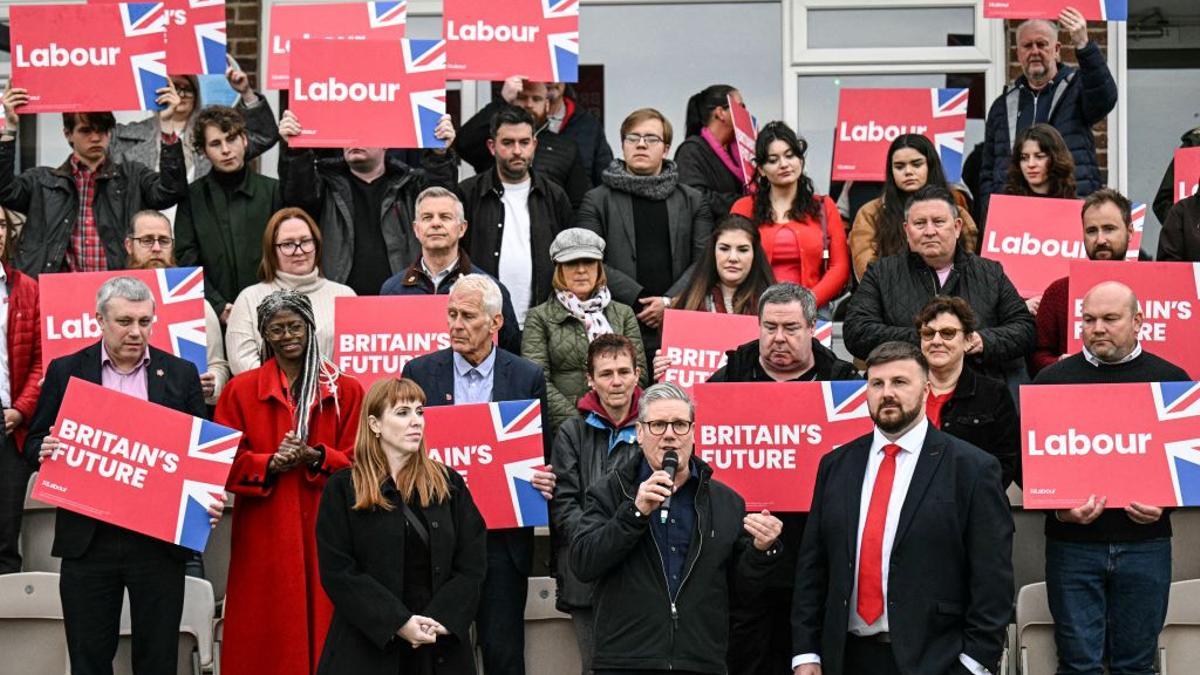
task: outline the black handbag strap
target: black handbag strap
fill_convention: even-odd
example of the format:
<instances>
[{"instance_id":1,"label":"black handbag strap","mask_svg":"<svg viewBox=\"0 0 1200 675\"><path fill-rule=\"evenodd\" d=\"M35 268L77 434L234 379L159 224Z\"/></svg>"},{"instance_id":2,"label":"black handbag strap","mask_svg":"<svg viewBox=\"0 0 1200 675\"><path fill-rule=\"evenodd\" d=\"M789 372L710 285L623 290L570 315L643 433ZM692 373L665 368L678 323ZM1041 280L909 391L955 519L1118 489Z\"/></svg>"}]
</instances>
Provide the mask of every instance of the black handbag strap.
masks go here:
<instances>
[{"instance_id":1,"label":"black handbag strap","mask_svg":"<svg viewBox=\"0 0 1200 675\"><path fill-rule=\"evenodd\" d=\"M402 502L402 506L405 517L408 523L427 547L430 545L429 533L426 527L412 510L406 502Z\"/></svg>"}]
</instances>

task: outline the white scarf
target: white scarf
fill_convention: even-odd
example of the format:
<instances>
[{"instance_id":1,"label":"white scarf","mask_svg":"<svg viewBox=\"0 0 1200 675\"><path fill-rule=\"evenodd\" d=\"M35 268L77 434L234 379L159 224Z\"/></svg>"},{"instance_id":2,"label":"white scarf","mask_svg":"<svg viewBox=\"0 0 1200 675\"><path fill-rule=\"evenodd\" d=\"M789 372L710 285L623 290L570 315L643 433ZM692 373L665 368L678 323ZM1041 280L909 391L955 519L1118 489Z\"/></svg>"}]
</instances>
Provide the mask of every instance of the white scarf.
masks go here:
<instances>
[{"instance_id":1,"label":"white scarf","mask_svg":"<svg viewBox=\"0 0 1200 675\"><path fill-rule=\"evenodd\" d=\"M574 293L564 290L556 290L556 298L572 316L582 321L585 327L589 344L598 336L614 332L603 312L604 308L611 302L611 294L607 286L601 286L592 298L582 302Z\"/></svg>"}]
</instances>

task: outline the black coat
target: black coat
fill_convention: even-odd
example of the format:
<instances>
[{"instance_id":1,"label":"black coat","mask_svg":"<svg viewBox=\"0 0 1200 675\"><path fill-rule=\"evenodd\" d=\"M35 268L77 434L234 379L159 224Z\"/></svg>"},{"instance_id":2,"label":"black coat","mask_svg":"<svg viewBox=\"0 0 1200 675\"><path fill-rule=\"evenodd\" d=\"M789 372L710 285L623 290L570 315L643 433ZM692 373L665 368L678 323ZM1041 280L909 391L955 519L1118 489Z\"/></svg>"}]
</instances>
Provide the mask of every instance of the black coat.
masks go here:
<instances>
[{"instance_id":1,"label":"black coat","mask_svg":"<svg viewBox=\"0 0 1200 675\"><path fill-rule=\"evenodd\" d=\"M971 367L965 365L952 395L942 408L940 430L984 450L995 457L1000 462L1002 486L1006 487L1015 480L1020 484L1020 422L1018 412L1005 382L990 377L976 374Z\"/></svg>"},{"instance_id":2,"label":"black coat","mask_svg":"<svg viewBox=\"0 0 1200 675\"><path fill-rule=\"evenodd\" d=\"M772 381L761 366L760 359L760 349L758 340L754 340L726 352L727 364L712 374L706 382L768 382ZM815 373L814 381L856 380L862 379L852 364L838 359L835 353L813 338L812 345Z\"/></svg>"},{"instance_id":3,"label":"black coat","mask_svg":"<svg viewBox=\"0 0 1200 675\"><path fill-rule=\"evenodd\" d=\"M564 102L567 107L568 115L558 132L559 136L570 139L577 144L584 171L592 187L599 186L603 172L609 165L614 157L613 152L605 136L603 124L590 112L582 107L575 101L567 97Z\"/></svg>"},{"instance_id":4,"label":"black coat","mask_svg":"<svg viewBox=\"0 0 1200 675\"><path fill-rule=\"evenodd\" d=\"M1155 261L1180 261L1195 262L1200 261L1200 195L1193 195L1176 203L1170 209L1162 226Z\"/></svg>"},{"instance_id":5,"label":"black coat","mask_svg":"<svg viewBox=\"0 0 1200 675\"><path fill-rule=\"evenodd\" d=\"M934 295L940 294L960 297L967 301L976 314L979 334L984 340L983 354L967 357L985 373L1002 377L1005 370L1032 351L1036 344L1034 320L1000 264L959 249L945 284L939 288L937 276L920 255L911 252L886 257L870 264L850 302L844 325L844 337L847 350L857 358L865 359L872 349L886 341L906 341L919 346L919 338L914 323L916 315Z\"/></svg>"},{"instance_id":6,"label":"black coat","mask_svg":"<svg viewBox=\"0 0 1200 675\"><path fill-rule=\"evenodd\" d=\"M714 152L705 139L698 135L688 137L680 144L675 153L674 160L678 166L680 182L700 191L708 202L712 219L718 220L729 213L734 202L745 194L740 178L734 175Z\"/></svg>"},{"instance_id":7,"label":"black coat","mask_svg":"<svg viewBox=\"0 0 1200 675\"><path fill-rule=\"evenodd\" d=\"M506 209L502 200L504 189L494 166L460 183L457 190L462 198L468 229L461 245L468 253L472 262L494 278L498 278ZM532 180L528 202L532 258L532 272L531 307L539 305L551 295L554 266L549 254L550 245L559 232L572 226L574 214L570 201L559 185L535 169L530 172Z\"/></svg>"},{"instance_id":8,"label":"black coat","mask_svg":"<svg viewBox=\"0 0 1200 675\"><path fill-rule=\"evenodd\" d=\"M47 369L41 392L24 445L25 459L34 467L39 466L39 454L43 440L58 417L59 409L70 378L74 377L102 386L100 342L98 342L75 353L52 360ZM147 366L147 401L202 418L206 412L198 372L192 363L150 346L150 360ZM67 559L78 558L87 552L99 521L65 509L58 509L51 555ZM190 557L190 552L173 544L155 541L180 560Z\"/></svg>"},{"instance_id":9,"label":"black coat","mask_svg":"<svg viewBox=\"0 0 1200 675\"><path fill-rule=\"evenodd\" d=\"M1094 41L1090 41L1084 48L1076 51L1079 68L1059 64L1060 77L1040 94L1054 97L1048 122L1059 131L1074 160L1077 195L1085 197L1104 185L1097 158L1092 126L1103 120L1117 104L1118 89L1107 65L1106 57ZM984 148L980 176L980 211L985 215L990 194L1003 193L1011 158L1014 135L1021 130L1017 125L1016 111L1021 107L1033 105L1033 97L1029 94L1023 75L990 106L986 121Z\"/></svg>"},{"instance_id":10,"label":"black coat","mask_svg":"<svg viewBox=\"0 0 1200 675\"><path fill-rule=\"evenodd\" d=\"M537 146L531 167L535 173L540 173L563 189L573 208L578 208L592 184L585 169L580 150L575 140L568 136L551 132L544 124L535 134ZM455 141L456 152L479 174L495 168L495 159L487 148L491 119L503 105L504 101L496 100L484 107L461 127Z\"/></svg>"},{"instance_id":11,"label":"black coat","mask_svg":"<svg viewBox=\"0 0 1200 675\"><path fill-rule=\"evenodd\" d=\"M674 603L670 599L661 557L648 524L648 517L638 515L634 502L643 455L639 452L588 491L586 506L571 545L569 564L582 582L594 582L594 669L677 670L725 674L729 627L728 611L732 585L739 589L761 585L779 556L779 545L765 552L757 551L743 526L745 502L735 491L712 478L712 469L695 457L699 483L695 497L697 531L693 533L685 566L685 575Z\"/></svg>"},{"instance_id":12,"label":"black coat","mask_svg":"<svg viewBox=\"0 0 1200 675\"><path fill-rule=\"evenodd\" d=\"M317 221L323 236L321 270L326 279L345 284L355 261L354 225L354 203L349 166L342 157L318 159L312 149L285 148L280 173L280 187L284 205L302 208ZM379 221L392 274L400 273L421 255L421 249L413 231L416 196L427 187L436 186L454 190L457 184L457 159L452 151L440 153L431 150L422 153L423 167L417 170L395 159L386 159L385 175L379 179L388 182Z\"/></svg>"},{"instance_id":13,"label":"black coat","mask_svg":"<svg viewBox=\"0 0 1200 675\"><path fill-rule=\"evenodd\" d=\"M322 495L316 525L317 549L322 586L335 608L317 670L320 675L398 675L402 656L413 648L396 633L415 614L432 618L450 630L450 636L439 636L432 648L436 675L475 675L474 654L469 634L487 567L485 525L462 478L454 470L445 470L451 489L450 499L423 509L430 541L432 598L427 606L415 611L403 603L406 520L400 497L390 477L383 486L383 495L396 507L392 509L353 510L356 497L349 468L331 476Z\"/></svg>"},{"instance_id":14,"label":"black coat","mask_svg":"<svg viewBox=\"0 0 1200 675\"><path fill-rule=\"evenodd\" d=\"M0 146L0 205L27 215L14 259L19 270L34 278L43 272L65 272L65 255L79 217L79 197L69 160L58 167L34 167L15 176L16 141L1 141ZM123 269L126 263L125 238L134 214L144 209L168 209L184 199L187 193L187 178L181 141L161 145L160 173L134 162L105 161L96 178L93 212L99 237L103 245L108 269Z\"/></svg>"},{"instance_id":15,"label":"black coat","mask_svg":"<svg viewBox=\"0 0 1200 675\"><path fill-rule=\"evenodd\" d=\"M1008 625L1013 615L1012 518L1000 481L1000 468L995 459L973 446L929 428L901 511L890 559L887 604L892 651L903 675L928 675L963 672L957 657L962 652L995 673L1001 657ZM818 470L811 508L796 571L792 626L794 654L816 653L821 657L823 674L842 675L851 597L855 581L861 494L873 435L868 434L822 457Z\"/></svg>"},{"instance_id":16,"label":"black coat","mask_svg":"<svg viewBox=\"0 0 1200 675\"><path fill-rule=\"evenodd\" d=\"M605 240L604 260L609 288L614 299L638 310L641 306L637 299L643 296L644 288L637 278L637 238L633 207L633 196L628 192L616 189L606 184L589 191L577 215L575 226L594 231ZM673 283L665 295L677 297L685 291L697 262L708 253L708 243L714 224L708 204L700 192L681 182L666 199Z\"/></svg>"},{"instance_id":17,"label":"black coat","mask_svg":"<svg viewBox=\"0 0 1200 675\"><path fill-rule=\"evenodd\" d=\"M583 516L588 489L600 481L616 467L642 454L633 437L629 442L611 438L617 433L608 423L603 429L588 422L589 413L569 419L560 426L552 448L551 461L557 480L550 508L550 514L555 530L554 545L557 586L557 606L560 611L592 607L593 584L581 581L570 566L569 551L571 541L578 530Z\"/></svg>"}]
</instances>

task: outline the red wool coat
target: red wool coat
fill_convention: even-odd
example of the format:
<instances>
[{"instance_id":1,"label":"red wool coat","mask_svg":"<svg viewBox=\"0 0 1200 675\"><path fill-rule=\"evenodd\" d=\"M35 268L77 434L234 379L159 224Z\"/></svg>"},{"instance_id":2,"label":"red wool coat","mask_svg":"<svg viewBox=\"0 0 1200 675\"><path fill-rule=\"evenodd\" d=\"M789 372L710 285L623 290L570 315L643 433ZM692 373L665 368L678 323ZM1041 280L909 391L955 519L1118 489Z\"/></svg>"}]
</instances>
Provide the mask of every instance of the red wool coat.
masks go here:
<instances>
[{"instance_id":1,"label":"red wool coat","mask_svg":"<svg viewBox=\"0 0 1200 675\"><path fill-rule=\"evenodd\" d=\"M320 496L329 475L350 465L363 393L361 385L350 376L339 376L333 392L321 385L321 408L312 411L307 444L324 452L324 462L319 471L303 466L268 477L267 462L293 424L277 364L272 358L260 367L238 375L225 386L215 411L216 422L245 432L226 487L236 495L233 512L231 560L228 580L221 668L224 675L312 675L316 668L333 610L320 584L315 539L315 526Z\"/></svg>"},{"instance_id":2,"label":"red wool coat","mask_svg":"<svg viewBox=\"0 0 1200 675\"><path fill-rule=\"evenodd\" d=\"M7 315L8 323L6 339L9 364L11 407L20 412L25 420L12 432L19 452L22 447L40 393L43 374L41 359L41 334L38 284L34 279L20 272L8 263L3 265L7 280L8 300Z\"/></svg>"}]
</instances>

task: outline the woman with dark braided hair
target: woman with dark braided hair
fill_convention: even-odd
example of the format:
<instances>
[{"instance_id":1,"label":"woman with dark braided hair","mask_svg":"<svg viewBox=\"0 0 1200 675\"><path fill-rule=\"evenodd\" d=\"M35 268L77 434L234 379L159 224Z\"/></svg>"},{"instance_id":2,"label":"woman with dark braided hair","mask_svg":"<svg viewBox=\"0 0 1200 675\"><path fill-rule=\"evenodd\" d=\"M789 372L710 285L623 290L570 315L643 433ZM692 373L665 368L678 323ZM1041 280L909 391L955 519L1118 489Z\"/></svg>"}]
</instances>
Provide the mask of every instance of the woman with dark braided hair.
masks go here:
<instances>
[{"instance_id":1,"label":"woman with dark braided hair","mask_svg":"<svg viewBox=\"0 0 1200 675\"><path fill-rule=\"evenodd\" d=\"M312 305L307 295L283 289L270 294L257 305L257 327L262 339L262 365L237 376L226 385L217 405L215 419L221 424L244 431L226 488L236 495L221 667L226 675L313 675L333 610L320 584L316 558L315 523L320 497L328 476L351 464L363 389L356 380L339 372L320 351Z\"/></svg>"},{"instance_id":2,"label":"woman with dark braided hair","mask_svg":"<svg viewBox=\"0 0 1200 675\"><path fill-rule=\"evenodd\" d=\"M731 212L749 218L759 229L762 246L771 265L776 281L796 283L812 291L821 309L841 295L849 278L850 266L845 230L840 214L832 199L824 195L816 195L812 180L803 172L807 143L782 121L768 123L759 133L756 142L757 189L755 194L740 198L733 206Z\"/></svg>"}]
</instances>

